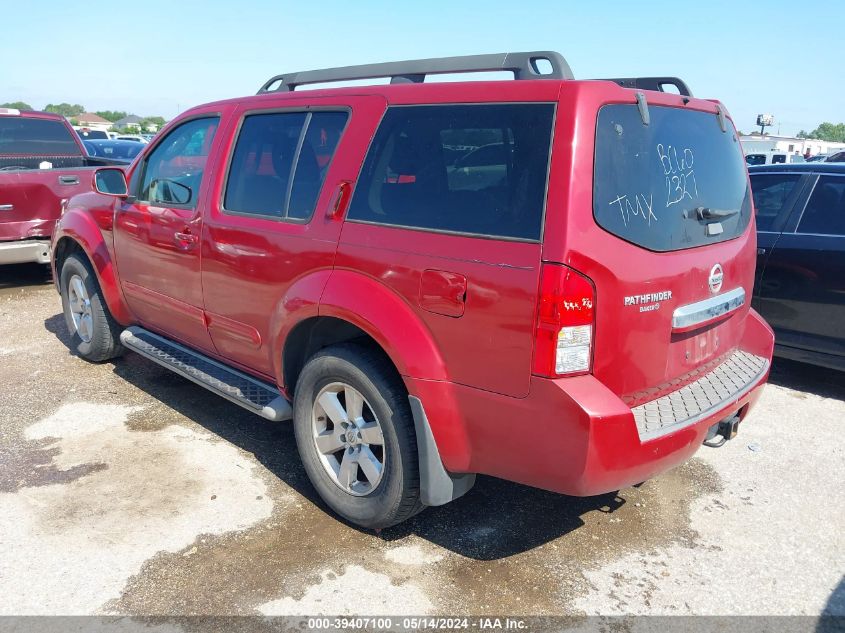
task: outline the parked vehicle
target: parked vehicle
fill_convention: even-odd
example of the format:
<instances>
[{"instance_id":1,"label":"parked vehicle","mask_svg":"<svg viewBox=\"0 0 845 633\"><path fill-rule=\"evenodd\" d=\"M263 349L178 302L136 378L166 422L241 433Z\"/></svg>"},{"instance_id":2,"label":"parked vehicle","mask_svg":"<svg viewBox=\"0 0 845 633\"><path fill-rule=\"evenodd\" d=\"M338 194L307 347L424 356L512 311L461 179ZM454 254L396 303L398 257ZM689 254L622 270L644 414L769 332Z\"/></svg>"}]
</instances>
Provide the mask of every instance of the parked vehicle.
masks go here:
<instances>
[{"instance_id":1,"label":"parked vehicle","mask_svg":"<svg viewBox=\"0 0 845 633\"><path fill-rule=\"evenodd\" d=\"M92 167L113 163L88 157L79 138L65 118L56 114L0 108L0 264L35 262L46 264L50 262L50 238L64 204L73 194L92 189Z\"/></svg>"},{"instance_id":2,"label":"parked vehicle","mask_svg":"<svg viewBox=\"0 0 845 633\"><path fill-rule=\"evenodd\" d=\"M146 144L150 141L142 135L123 134L116 136L115 140L128 141L140 142L141 143Z\"/></svg>"},{"instance_id":3,"label":"parked vehicle","mask_svg":"<svg viewBox=\"0 0 845 633\"><path fill-rule=\"evenodd\" d=\"M146 144L134 141L110 140L87 140L83 142L89 155L94 156L107 158L126 163L130 163L140 152Z\"/></svg>"},{"instance_id":4,"label":"parked vehicle","mask_svg":"<svg viewBox=\"0 0 845 633\"><path fill-rule=\"evenodd\" d=\"M840 151L835 153L834 153L829 156L825 159L825 162L845 162L845 151Z\"/></svg>"},{"instance_id":5,"label":"parked vehicle","mask_svg":"<svg viewBox=\"0 0 845 633\"><path fill-rule=\"evenodd\" d=\"M845 164L809 163L804 165L752 168L750 173L757 218L758 240L757 276L755 284L753 305L769 323L776 333L775 353L781 356L845 371Z\"/></svg>"},{"instance_id":6,"label":"parked vehicle","mask_svg":"<svg viewBox=\"0 0 845 633\"><path fill-rule=\"evenodd\" d=\"M829 154L816 154L806 159L806 162L822 162L826 160L829 156Z\"/></svg>"},{"instance_id":7,"label":"parked vehicle","mask_svg":"<svg viewBox=\"0 0 845 633\"><path fill-rule=\"evenodd\" d=\"M91 130L86 128L74 127L75 131L83 141L88 140L108 140L110 137L108 132L101 130Z\"/></svg>"},{"instance_id":8,"label":"parked vehicle","mask_svg":"<svg viewBox=\"0 0 845 633\"><path fill-rule=\"evenodd\" d=\"M704 441L716 446L731 438L759 396L769 371L773 333L746 301L752 291L756 240L747 173L733 122L719 102L693 98L683 81L666 77L577 82L560 54L536 52L401 62L278 75L253 96L194 107L170 122L127 171L99 169L94 193L73 197L54 237L54 269L73 346L82 357L101 362L129 348L270 420L292 419L304 470L331 509L363 527L397 524L426 506L444 504L468 491L479 472L571 495L596 495L641 482L688 459ZM430 73L512 71L517 81L424 83ZM304 84L391 76L391 85L296 92ZM661 92L668 83L682 94Z\"/></svg>"},{"instance_id":9,"label":"parked vehicle","mask_svg":"<svg viewBox=\"0 0 845 633\"><path fill-rule=\"evenodd\" d=\"M753 152L745 155L746 162L749 166L778 164L789 164L806 162L806 159L800 154L793 153L772 151L773 152Z\"/></svg>"}]
</instances>

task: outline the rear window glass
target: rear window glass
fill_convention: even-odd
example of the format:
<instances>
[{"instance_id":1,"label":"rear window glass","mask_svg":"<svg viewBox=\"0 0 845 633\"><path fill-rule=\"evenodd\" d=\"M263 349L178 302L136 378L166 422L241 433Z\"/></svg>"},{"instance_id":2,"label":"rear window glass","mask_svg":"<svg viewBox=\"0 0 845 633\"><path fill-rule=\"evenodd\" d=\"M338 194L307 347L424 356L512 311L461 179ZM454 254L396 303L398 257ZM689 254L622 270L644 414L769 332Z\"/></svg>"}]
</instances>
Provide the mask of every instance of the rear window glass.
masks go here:
<instances>
[{"instance_id":1,"label":"rear window glass","mask_svg":"<svg viewBox=\"0 0 845 633\"><path fill-rule=\"evenodd\" d=\"M757 225L757 229L763 231L771 231L775 226L777 219L791 195L800 176L796 174L756 174L751 176L752 188Z\"/></svg>"},{"instance_id":2,"label":"rear window glass","mask_svg":"<svg viewBox=\"0 0 845 633\"><path fill-rule=\"evenodd\" d=\"M395 106L387 111L366 158L348 215L349 219L413 228L497 237L538 240L541 234L554 104Z\"/></svg>"},{"instance_id":3,"label":"rear window glass","mask_svg":"<svg viewBox=\"0 0 845 633\"><path fill-rule=\"evenodd\" d=\"M635 104L606 105L599 111L596 135L593 214L599 226L623 239L653 251L673 251L728 240L741 234L750 221L751 205L744 160L734 128L728 120L728 132L722 132L716 115L697 111L649 105L650 125L645 125Z\"/></svg>"},{"instance_id":4,"label":"rear window glass","mask_svg":"<svg viewBox=\"0 0 845 633\"><path fill-rule=\"evenodd\" d=\"M46 156L69 155L81 155L81 151L68 128L60 121L45 119L36 119L1 116L0 121L0 155L33 155Z\"/></svg>"},{"instance_id":5,"label":"rear window glass","mask_svg":"<svg viewBox=\"0 0 845 633\"><path fill-rule=\"evenodd\" d=\"M288 112L248 115L244 120L233 155L225 194L224 207L228 212L302 220L310 219L331 161L348 119L348 112Z\"/></svg>"}]
</instances>

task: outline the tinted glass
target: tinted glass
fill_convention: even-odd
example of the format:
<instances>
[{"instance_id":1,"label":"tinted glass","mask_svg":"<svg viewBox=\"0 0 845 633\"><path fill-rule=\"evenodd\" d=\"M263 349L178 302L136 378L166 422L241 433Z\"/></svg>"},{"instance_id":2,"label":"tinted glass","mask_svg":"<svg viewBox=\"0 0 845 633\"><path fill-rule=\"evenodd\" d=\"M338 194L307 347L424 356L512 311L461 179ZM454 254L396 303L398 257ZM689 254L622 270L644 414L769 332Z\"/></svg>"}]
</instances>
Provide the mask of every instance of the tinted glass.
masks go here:
<instances>
[{"instance_id":1,"label":"tinted glass","mask_svg":"<svg viewBox=\"0 0 845 633\"><path fill-rule=\"evenodd\" d=\"M348 117L347 112L314 112L308 122L308 126L297 162L287 214L288 218L309 219L313 212L330 163L343 131Z\"/></svg>"},{"instance_id":2,"label":"tinted glass","mask_svg":"<svg viewBox=\"0 0 845 633\"><path fill-rule=\"evenodd\" d=\"M650 125L643 124L637 105L606 105L600 109L597 122L593 205L595 219L600 226L627 241L655 251L669 251L689 248L731 239L741 234L750 221L751 206L743 155L733 127L728 120L728 132L722 132L715 114L669 107L649 106ZM699 218L701 213L719 214L723 232L712 236L707 235L705 226L717 220Z\"/></svg>"},{"instance_id":3,"label":"tinted glass","mask_svg":"<svg viewBox=\"0 0 845 633\"><path fill-rule=\"evenodd\" d=\"M307 113L270 113L249 115L243 121L232 159L224 200L224 208L231 212L279 217L283 217L290 175L298 143Z\"/></svg>"},{"instance_id":4,"label":"tinted glass","mask_svg":"<svg viewBox=\"0 0 845 633\"><path fill-rule=\"evenodd\" d=\"M758 174L751 176L751 184L756 215L757 229L761 231L771 231L777 219L800 177L796 174Z\"/></svg>"},{"instance_id":5,"label":"tinted glass","mask_svg":"<svg viewBox=\"0 0 845 633\"><path fill-rule=\"evenodd\" d=\"M798 233L808 233L845 236L845 177L837 176L821 176L817 183L805 209L798 227Z\"/></svg>"},{"instance_id":6,"label":"tinted glass","mask_svg":"<svg viewBox=\"0 0 845 633\"><path fill-rule=\"evenodd\" d=\"M786 155L782 154L774 154L772 157L772 164L784 164L786 161Z\"/></svg>"},{"instance_id":7,"label":"tinted glass","mask_svg":"<svg viewBox=\"0 0 845 633\"><path fill-rule=\"evenodd\" d=\"M71 133L61 121L23 118L15 116L0 116L0 155L23 155L52 156L69 155L78 156L82 153Z\"/></svg>"},{"instance_id":8,"label":"tinted glass","mask_svg":"<svg viewBox=\"0 0 845 633\"><path fill-rule=\"evenodd\" d=\"M745 156L746 164L751 165L764 165L766 162L766 156L763 154L750 154Z\"/></svg>"},{"instance_id":9,"label":"tinted glass","mask_svg":"<svg viewBox=\"0 0 845 633\"><path fill-rule=\"evenodd\" d=\"M155 204L175 204L195 207L205 166L213 138L218 125L218 117L194 119L180 125L170 132L146 159L141 187L137 199Z\"/></svg>"},{"instance_id":10,"label":"tinted glass","mask_svg":"<svg viewBox=\"0 0 845 633\"><path fill-rule=\"evenodd\" d=\"M506 104L498 105L432 106L396 107L388 109L367 155L349 211L348 218L383 224L492 236L537 240L541 233L554 106L550 104Z\"/></svg>"}]
</instances>

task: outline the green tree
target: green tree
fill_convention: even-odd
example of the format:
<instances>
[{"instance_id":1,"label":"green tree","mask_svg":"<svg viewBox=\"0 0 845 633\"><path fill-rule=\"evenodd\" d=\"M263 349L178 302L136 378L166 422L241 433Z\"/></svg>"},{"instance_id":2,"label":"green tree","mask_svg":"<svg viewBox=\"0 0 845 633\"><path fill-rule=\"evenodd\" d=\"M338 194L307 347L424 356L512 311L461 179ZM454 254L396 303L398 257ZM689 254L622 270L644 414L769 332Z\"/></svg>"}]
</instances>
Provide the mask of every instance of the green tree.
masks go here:
<instances>
[{"instance_id":1,"label":"green tree","mask_svg":"<svg viewBox=\"0 0 845 633\"><path fill-rule=\"evenodd\" d=\"M142 130L150 132L160 130L164 126L166 122L164 118L159 116L153 116L151 117L146 117L141 121L140 126Z\"/></svg>"},{"instance_id":2,"label":"green tree","mask_svg":"<svg viewBox=\"0 0 845 633\"><path fill-rule=\"evenodd\" d=\"M109 121L114 122L126 117L128 112L122 111L96 111L95 114Z\"/></svg>"},{"instance_id":3,"label":"green tree","mask_svg":"<svg viewBox=\"0 0 845 633\"><path fill-rule=\"evenodd\" d=\"M55 113L67 117L72 117L77 116L85 112L85 108L81 105L77 104L71 104L63 102L59 104L47 104L44 109L45 111Z\"/></svg>"},{"instance_id":4,"label":"green tree","mask_svg":"<svg viewBox=\"0 0 845 633\"><path fill-rule=\"evenodd\" d=\"M814 130L808 133L808 137L810 138L834 142L845 142L845 123L841 123L835 124L827 122L823 122Z\"/></svg>"},{"instance_id":5,"label":"green tree","mask_svg":"<svg viewBox=\"0 0 845 633\"><path fill-rule=\"evenodd\" d=\"M0 104L0 107L5 108L9 108L21 110L33 110L33 108L30 104L20 101L15 102L11 102L5 103Z\"/></svg>"}]
</instances>

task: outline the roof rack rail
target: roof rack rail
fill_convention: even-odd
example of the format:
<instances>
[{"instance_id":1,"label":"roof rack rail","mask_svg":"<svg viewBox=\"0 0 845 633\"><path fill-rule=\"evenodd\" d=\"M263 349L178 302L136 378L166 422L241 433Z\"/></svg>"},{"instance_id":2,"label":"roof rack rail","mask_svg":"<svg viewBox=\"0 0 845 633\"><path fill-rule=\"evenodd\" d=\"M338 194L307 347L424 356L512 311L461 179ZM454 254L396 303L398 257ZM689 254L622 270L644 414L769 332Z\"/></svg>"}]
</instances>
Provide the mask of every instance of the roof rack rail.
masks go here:
<instances>
[{"instance_id":1,"label":"roof rack rail","mask_svg":"<svg viewBox=\"0 0 845 633\"><path fill-rule=\"evenodd\" d=\"M573 74L567 62L559 53L552 51L532 51L422 59L351 66L289 73L276 75L263 84L258 94L273 92L289 92L300 86L318 83L391 77L391 83L423 83L427 75L454 73L485 72L501 71L513 72L515 79L574 79ZM541 72L538 62L547 62L551 69L547 72Z\"/></svg>"},{"instance_id":2,"label":"roof rack rail","mask_svg":"<svg viewBox=\"0 0 845 633\"><path fill-rule=\"evenodd\" d=\"M664 77L644 77L622 78L610 78L602 80L614 82L625 88L629 88L667 92L662 86L669 85L675 86L680 94L684 96L692 96L690 89L684 81L676 77L662 76Z\"/></svg>"}]
</instances>

